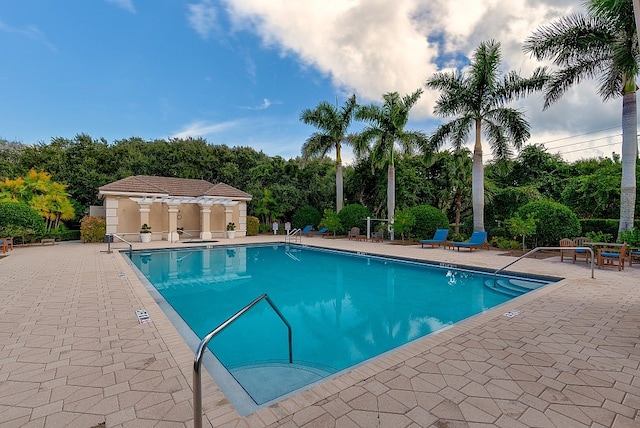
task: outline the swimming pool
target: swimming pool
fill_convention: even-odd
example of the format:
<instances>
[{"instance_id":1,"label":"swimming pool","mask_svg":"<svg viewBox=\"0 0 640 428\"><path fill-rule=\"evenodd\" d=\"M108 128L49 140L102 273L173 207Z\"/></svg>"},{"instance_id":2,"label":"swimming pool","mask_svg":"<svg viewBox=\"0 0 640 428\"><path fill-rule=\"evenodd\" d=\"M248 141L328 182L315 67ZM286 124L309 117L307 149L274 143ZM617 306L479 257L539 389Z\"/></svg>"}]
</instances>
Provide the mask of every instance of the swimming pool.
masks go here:
<instances>
[{"instance_id":1,"label":"swimming pool","mask_svg":"<svg viewBox=\"0 0 640 428\"><path fill-rule=\"evenodd\" d=\"M492 274L466 268L442 267L428 263L340 251L317 249L300 245L263 244L255 245L218 246L131 252L131 261L159 294L156 298L163 308L170 308L200 339L258 296L266 292L291 325L293 332L293 364L288 364L288 344L286 327L266 302L261 302L212 340L209 347L218 359L257 405L268 403L294 390L351 367L390 350L508 301L515 296L549 283L550 279L501 277L494 283ZM234 402L237 408L246 408Z\"/></svg>"}]
</instances>

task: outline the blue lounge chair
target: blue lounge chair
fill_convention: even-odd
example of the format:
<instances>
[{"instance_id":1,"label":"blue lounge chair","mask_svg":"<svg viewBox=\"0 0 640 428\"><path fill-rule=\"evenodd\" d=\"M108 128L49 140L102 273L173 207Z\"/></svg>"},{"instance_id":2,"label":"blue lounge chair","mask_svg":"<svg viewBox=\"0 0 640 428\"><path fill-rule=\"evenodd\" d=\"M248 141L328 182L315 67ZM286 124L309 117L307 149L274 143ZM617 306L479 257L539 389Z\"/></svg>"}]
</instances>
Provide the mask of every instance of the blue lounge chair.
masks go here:
<instances>
[{"instance_id":1,"label":"blue lounge chair","mask_svg":"<svg viewBox=\"0 0 640 428\"><path fill-rule=\"evenodd\" d=\"M462 242L453 242L454 248L460 249L461 248L469 248L472 252L473 248L477 248L482 247L485 243L487 239L487 232L473 232L472 236L468 241Z\"/></svg>"},{"instance_id":2,"label":"blue lounge chair","mask_svg":"<svg viewBox=\"0 0 640 428\"><path fill-rule=\"evenodd\" d=\"M312 225L307 225L302 229L301 234L303 236L310 236L311 228L312 230Z\"/></svg>"},{"instance_id":3,"label":"blue lounge chair","mask_svg":"<svg viewBox=\"0 0 640 428\"><path fill-rule=\"evenodd\" d=\"M316 235L320 235L322 236L326 234L329 234L329 229L326 227L324 227L317 231L310 231L306 234L310 236Z\"/></svg>"},{"instance_id":4,"label":"blue lounge chair","mask_svg":"<svg viewBox=\"0 0 640 428\"><path fill-rule=\"evenodd\" d=\"M449 231L448 229L437 229L432 239L420 240L422 248L424 248L424 245L431 245L432 248L436 246L444 245Z\"/></svg>"}]
</instances>

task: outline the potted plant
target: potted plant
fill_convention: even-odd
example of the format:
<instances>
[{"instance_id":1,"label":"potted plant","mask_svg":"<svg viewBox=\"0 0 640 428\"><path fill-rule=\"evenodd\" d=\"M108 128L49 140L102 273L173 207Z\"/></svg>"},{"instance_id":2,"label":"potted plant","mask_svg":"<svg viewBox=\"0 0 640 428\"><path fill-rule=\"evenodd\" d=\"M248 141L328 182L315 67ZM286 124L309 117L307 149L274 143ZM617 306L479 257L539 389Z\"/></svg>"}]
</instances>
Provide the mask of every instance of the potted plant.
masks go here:
<instances>
[{"instance_id":1,"label":"potted plant","mask_svg":"<svg viewBox=\"0 0 640 428\"><path fill-rule=\"evenodd\" d=\"M140 233L140 242L147 243L151 241L152 231L150 225L149 227L146 223L141 226Z\"/></svg>"},{"instance_id":2,"label":"potted plant","mask_svg":"<svg viewBox=\"0 0 640 428\"><path fill-rule=\"evenodd\" d=\"M229 222L226 227L227 233L227 237L231 239L233 239L235 236L235 223L231 222Z\"/></svg>"}]
</instances>

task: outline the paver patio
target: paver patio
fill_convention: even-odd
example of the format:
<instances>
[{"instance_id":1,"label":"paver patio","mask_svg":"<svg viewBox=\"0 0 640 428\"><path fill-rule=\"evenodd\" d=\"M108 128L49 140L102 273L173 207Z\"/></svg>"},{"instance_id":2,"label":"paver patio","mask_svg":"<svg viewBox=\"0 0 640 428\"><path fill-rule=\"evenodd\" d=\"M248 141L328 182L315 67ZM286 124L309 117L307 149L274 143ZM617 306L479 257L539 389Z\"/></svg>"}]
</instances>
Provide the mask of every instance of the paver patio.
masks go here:
<instances>
[{"instance_id":1,"label":"paver patio","mask_svg":"<svg viewBox=\"0 0 640 428\"><path fill-rule=\"evenodd\" d=\"M203 403L206 426L251 427L529 427L611 427L640 426L640 267L595 271L596 279L590 279L590 268L583 263L562 263L556 258L520 261L510 270L559 276L566 279L463 322L441 332L416 341L335 378L244 417L239 416L205 371L203 378ZM106 244L62 243L54 246L18 247L0 261L0 427L172 427L193 426L191 378L193 354L119 253L106 254ZM493 251L455 252L451 250L316 238L302 238L305 244L495 268L502 267L513 259ZM134 311L146 308L153 322L140 325ZM237 243L273 241L274 236L236 239ZM135 244L133 248L148 248L173 244ZM504 312L519 311L518 316L506 317Z\"/></svg>"}]
</instances>

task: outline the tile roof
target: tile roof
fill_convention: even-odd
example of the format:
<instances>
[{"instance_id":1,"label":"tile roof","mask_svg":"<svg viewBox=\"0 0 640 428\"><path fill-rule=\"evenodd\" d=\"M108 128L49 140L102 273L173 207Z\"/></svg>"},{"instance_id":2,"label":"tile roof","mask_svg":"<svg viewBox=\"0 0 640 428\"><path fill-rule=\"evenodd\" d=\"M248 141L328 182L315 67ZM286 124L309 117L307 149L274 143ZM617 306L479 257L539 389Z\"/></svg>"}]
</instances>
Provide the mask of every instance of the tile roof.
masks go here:
<instances>
[{"instance_id":1,"label":"tile roof","mask_svg":"<svg viewBox=\"0 0 640 428\"><path fill-rule=\"evenodd\" d=\"M232 198L245 198L252 199L251 195L224 183L213 184L204 180L140 175L138 176L132 176L104 185L99 188L100 193L106 192L142 194L156 194L172 196L199 197L204 196Z\"/></svg>"}]
</instances>

